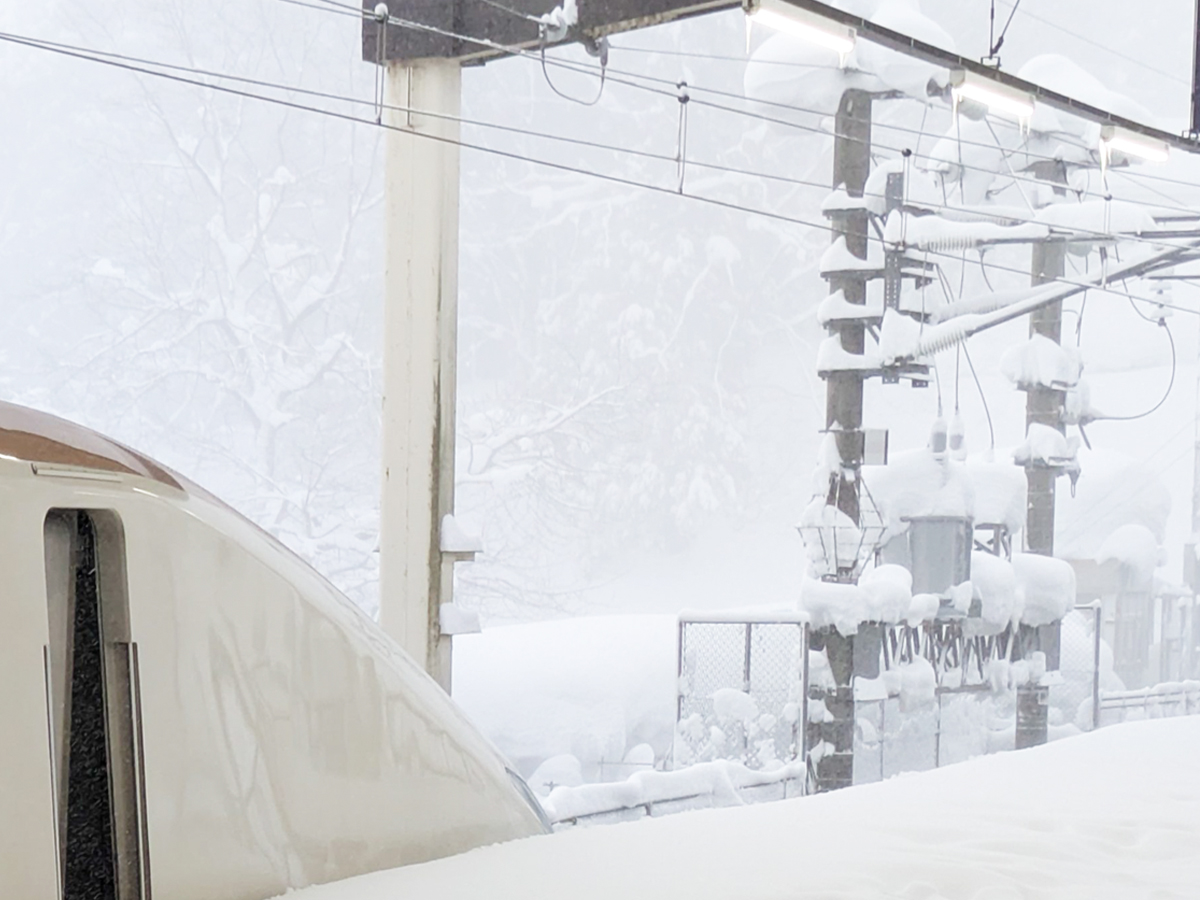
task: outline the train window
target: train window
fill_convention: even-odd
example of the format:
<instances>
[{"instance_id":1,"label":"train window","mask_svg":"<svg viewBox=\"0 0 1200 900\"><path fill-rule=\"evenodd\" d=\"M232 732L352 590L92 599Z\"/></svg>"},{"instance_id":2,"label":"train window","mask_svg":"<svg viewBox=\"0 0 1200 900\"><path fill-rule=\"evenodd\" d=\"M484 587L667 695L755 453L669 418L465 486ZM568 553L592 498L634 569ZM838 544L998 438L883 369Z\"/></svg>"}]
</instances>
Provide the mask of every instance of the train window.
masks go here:
<instances>
[{"instance_id":1,"label":"train window","mask_svg":"<svg viewBox=\"0 0 1200 900\"><path fill-rule=\"evenodd\" d=\"M148 854L145 837L145 809L141 761L140 697L136 645L130 640L123 534L119 517L108 511L52 510L44 521L44 537L49 635L46 651L51 750L57 811L61 887L63 900L149 900Z\"/></svg>"}]
</instances>

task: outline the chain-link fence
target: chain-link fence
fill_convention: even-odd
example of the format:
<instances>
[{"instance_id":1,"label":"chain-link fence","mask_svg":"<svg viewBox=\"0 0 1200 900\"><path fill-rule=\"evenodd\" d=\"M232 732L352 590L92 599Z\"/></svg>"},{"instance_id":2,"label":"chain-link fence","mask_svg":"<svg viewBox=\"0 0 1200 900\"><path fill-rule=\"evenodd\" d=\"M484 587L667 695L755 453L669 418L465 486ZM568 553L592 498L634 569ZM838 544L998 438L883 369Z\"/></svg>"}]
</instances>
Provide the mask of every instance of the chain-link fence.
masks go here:
<instances>
[{"instance_id":1,"label":"chain-link fence","mask_svg":"<svg viewBox=\"0 0 1200 900\"><path fill-rule=\"evenodd\" d=\"M928 634L908 629L912 656L930 660L936 685L932 691L910 690L901 682L918 674L904 654L884 660L887 677L866 681L856 678L854 782L877 781L905 771L928 769L1015 747L1017 684L1027 677L1021 644L1009 631L991 638L968 638L951 629ZM755 620L684 616L679 619L677 723L672 763L676 768L715 759L736 760L755 770L805 758L803 722L808 718L809 653L807 629L800 620ZM1051 739L1133 719L1200 713L1200 631L1200 617L1194 597L1162 599L1154 624L1155 643L1146 651L1163 680L1153 687L1128 690L1115 668L1111 635L1113 623L1099 603L1077 607L1062 620L1053 652L1046 653L1050 671L1040 681L1046 693L1048 732Z\"/></svg>"},{"instance_id":2,"label":"chain-link fence","mask_svg":"<svg viewBox=\"0 0 1200 900\"><path fill-rule=\"evenodd\" d=\"M921 674L898 659L884 678L856 684L856 709L854 782L873 782L902 772L930 769L1016 746L1017 686L1030 677L1030 663L1021 661L1030 637L1007 631L992 638L972 638L958 632L952 623L918 654L932 662L926 677L935 681L931 690L910 690L904 682ZM1101 638L1102 621L1099 606L1078 607L1063 619L1057 637L1041 645L1051 672L1036 678L1046 690L1048 731L1051 739L1098 727L1097 702L1105 690L1119 686L1112 673L1112 652ZM934 652L943 646L952 652Z\"/></svg>"},{"instance_id":3,"label":"chain-link fence","mask_svg":"<svg viewBox=\"0 0 1200 900\"><path fill-rule=\"evenodd\" d=\"M678 640L678 702L673 764L676 768L714 759L736 760L753 769L769 768L804 757L802 720L805 714L805 651L808 633L799 616L735 620L680 616Z\"/></svg>"}]
</instances>

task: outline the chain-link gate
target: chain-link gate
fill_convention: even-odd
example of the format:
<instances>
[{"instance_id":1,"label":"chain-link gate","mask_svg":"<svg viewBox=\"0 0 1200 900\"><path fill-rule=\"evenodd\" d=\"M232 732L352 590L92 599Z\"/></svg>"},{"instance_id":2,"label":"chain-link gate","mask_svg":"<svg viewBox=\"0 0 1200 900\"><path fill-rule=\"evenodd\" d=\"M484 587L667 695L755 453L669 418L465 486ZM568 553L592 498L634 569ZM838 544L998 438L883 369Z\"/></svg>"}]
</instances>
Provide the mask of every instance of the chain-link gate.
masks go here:
<instances>
[{"instance_id":1,"label":"chain-link gate","mask_svg":"<svg viewBox=\"0 0 1200 900\"><path fill-rule=\"evenodd\" d=\"M772 768L805 757L803 722L806 714L806 670L807 627L800 619L779 615L769 619L739 620L680 616L678 639L678 702L673 764L676 768L716 759L736 760L752 769Z\"/></svg>"}]
</instances>

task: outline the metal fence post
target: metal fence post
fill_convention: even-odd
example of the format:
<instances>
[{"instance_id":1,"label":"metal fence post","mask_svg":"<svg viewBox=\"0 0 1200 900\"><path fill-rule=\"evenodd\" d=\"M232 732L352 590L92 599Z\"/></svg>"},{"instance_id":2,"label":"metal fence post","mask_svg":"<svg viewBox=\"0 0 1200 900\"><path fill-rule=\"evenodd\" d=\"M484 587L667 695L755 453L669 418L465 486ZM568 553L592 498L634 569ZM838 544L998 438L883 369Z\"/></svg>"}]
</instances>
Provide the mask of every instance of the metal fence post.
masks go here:
<instances>
[{"instance_id":1,"label":"metal fence post","mask_svg":"<svg viewBox=\"0 0 1200 900\"><path fill-rule=\"evenodd\" d=\"M1093 677L1093 730L1097 730L1100 726L1100 683L1101 647L1102 607L1098 602L1094 609L1094 654Z\"/></svg>"},{"instance_id":2,"label":"metal fence post","mask_svg":"<svg viewBox=\"0 0 1200 900\"><path fill-rule=\"evenodd\" d=\"M673 731L671 754L671 768L674 769L676 765L676 746L679 736L679 724L682 719L684 702L683 683L684 647L685 622L680 618L677 622L677 676L676 685L677 697L676 726Z\"/></svg>"},{"instance_id":3,"label":"metal fence post","mask_svg":"<svg viewBox=\"0 0 1200 900\"><path fill-rule=\"evenodd\" d=\"M802 674L801 693L800 758L804 762L805 774L803 785L803 791L806 796L809 792L808 722L809 716L810 636L810 626L806 621L802 626L802 653L801 666Z\"/></svg>"}]
</instances>

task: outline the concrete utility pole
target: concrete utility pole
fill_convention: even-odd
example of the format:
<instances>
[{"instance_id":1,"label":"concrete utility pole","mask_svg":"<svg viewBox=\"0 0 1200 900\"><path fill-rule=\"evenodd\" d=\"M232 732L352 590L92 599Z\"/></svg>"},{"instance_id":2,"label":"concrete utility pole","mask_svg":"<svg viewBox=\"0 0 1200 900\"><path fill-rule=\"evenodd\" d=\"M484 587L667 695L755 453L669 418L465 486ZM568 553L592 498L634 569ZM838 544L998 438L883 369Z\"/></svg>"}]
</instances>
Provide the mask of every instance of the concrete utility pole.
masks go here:
<instances>
[{"instance_id":1,"label":"concrete utility pole","mask_svg":"<svg viewBox=\"0 0 1200 900\"><path fill-rule=\"evenodd\" d=\"M502 57L504 52L469 38L479 38L504 47L538 47L546 36L536 20L559 5L557 0L509 0L501 7L472 0L392 0L380 8L374 0L364 0L363 60L386 68L384 100L391 109L386 110L386 275L385 279L382 483L380 539L380 625L449 692L451 673L451 641L440 629L440 606L452 602L454 556L441 550L441 523L454 509L454 470L459 181L458 117L461 99L461 64ZM595 42L606 35L736 6L739 0L611 0L580 4L580 19L564 40Z\"/></svg>"},{"instance_id":2,"label":"concrete utility pole","mask_svg":"<svg viewBox=\"0 0 1200 900\"><path fill-rule=\"evenodd\" d=\"M853 742L855 719L853 677L856 671L856 636L844 636L832 626L812 631L811 649L825 650L836 683L833 689L810 689L810 700L821 701L832 718L827 722L807 723L807 747L832 746L821 755L812 770L815 790L822 792L850 786L853 782ZM843 467L829 486L828 504L835 506L856 524L860 522L859 485L864 446L863 421L863 384L866 373L854 369L828 372L826 428L834 435ZM842 96L835 122L833 189L844 187L850 198L863 198L870 167L872 96L863 90L847 90ZM834 242L844 238L848 251L864 261L868 255L868 211L864 208L831 211ZM829 275L830 293L841 291L849 304L866 305L867 272L840 272ZM847 353L864 354L866 329L863 318L835 320L828 325ZM839 569L839 581L853 577ZM875 646L864 640L863 647Z\"/></svg>"},{"instance_id":3,"label":"concrete utility pole","mask_svg":"<svg viewBox=\"0 0 1200 900\"><path fill-rule=\"evenodd\" d=\"M1027 552L1053 557L1054 543L1056 480L1061 472L1054 467L1031 460L1026 465L1028 489L1025 540ZM1016 734L1016 749L1045 743L1048 737L1048 690L1043 686L1028 684L1018 688ZM1063 418L1066 396L1064 391L1039 384L1027 385L1027 430L1035 423L1066 433ZM1065 275L1066 243L1061 241L1045 241L1032 244L1031 285L1036 286L1056 281ZM1038 650L1046 654L1047 670L1057 670L1059 666L1059 641L1061 626L1058 622L1036 628L1021 625L1021 646L1027 652ZM1042 336L1061 344L1063 302L1057 300L1030 313L1030 336ZM1062 164L1057 161L1044 161L1033 164L1033 173L1040 179L1059 185L1067 183Z\"/></svg>"},{"instance_id":4,"label":"concrete utility pole","mask_svg":"<svg viewBox=\"0 0 1200 900\"><path fill-rule=\"evenodd\" d=\"M459 146L421 136L425 134L456 141L460 130L455 120L389 110L386 155L386 253L383 400L383 474L380 540L380 625L449 692L452 643L439 631L440 604L452 602L453 564L440 550L441 521L454 509L454 465L459 185ZM388 104L458 116L461 94L461 67L456 61L431 59L388 64L385 95Z\"/></svg>"}]
</instances>

